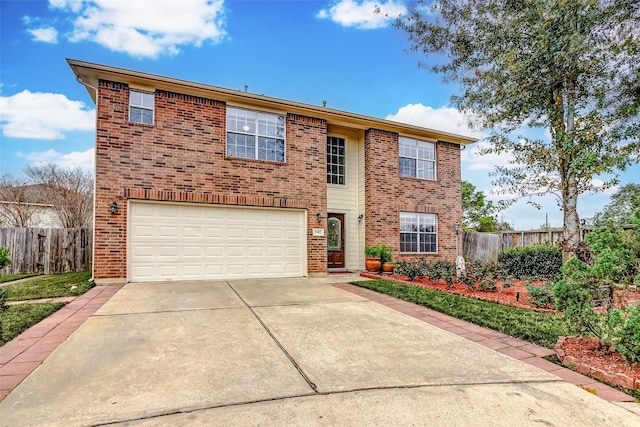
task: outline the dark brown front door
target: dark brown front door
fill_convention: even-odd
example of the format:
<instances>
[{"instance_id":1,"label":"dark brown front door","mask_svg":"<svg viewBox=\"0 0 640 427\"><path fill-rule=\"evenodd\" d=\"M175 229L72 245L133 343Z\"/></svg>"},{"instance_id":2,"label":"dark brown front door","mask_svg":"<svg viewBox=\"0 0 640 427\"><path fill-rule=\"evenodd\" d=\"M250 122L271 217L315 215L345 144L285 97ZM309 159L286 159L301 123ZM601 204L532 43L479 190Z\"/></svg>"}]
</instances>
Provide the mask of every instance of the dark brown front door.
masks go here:
<instances>
[{"instance_id":1,"label":"dark brown front door","mask_svg":"<svg viewBox=\"0 0 640 427\"><path fill-rule=\"evenodd\" d=\"M328 213L327 227L328 227L327 241L328 257L328 268L345 268L344 235L344 214L338 214Z\"/></svg>"}]
</instances>

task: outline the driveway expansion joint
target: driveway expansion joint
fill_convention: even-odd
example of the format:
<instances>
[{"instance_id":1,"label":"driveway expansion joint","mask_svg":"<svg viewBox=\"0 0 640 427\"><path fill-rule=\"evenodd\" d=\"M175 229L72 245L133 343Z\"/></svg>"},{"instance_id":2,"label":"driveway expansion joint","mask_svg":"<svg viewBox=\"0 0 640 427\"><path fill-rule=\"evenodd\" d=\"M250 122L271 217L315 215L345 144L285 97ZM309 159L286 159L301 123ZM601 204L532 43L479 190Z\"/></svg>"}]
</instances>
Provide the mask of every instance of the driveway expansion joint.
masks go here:
<instances>
[{"instance_id":1,"label":"driveway expansion joint","mask_svg":"<svg viewBox=\"0 0 640 427\"><path fill-rule=\"evenodd\" d=\"M237 291L231 284L232 283L227 282L227 284L230 288L237 296L242 302L249 310L256 319L262 326L267 333L299 373L312 390L316 393L318 393L318 388L316 384L312 382L306 373L302 369L271 331L261 318L255 311L242 297Z\"/></svg>"}]
</instances>

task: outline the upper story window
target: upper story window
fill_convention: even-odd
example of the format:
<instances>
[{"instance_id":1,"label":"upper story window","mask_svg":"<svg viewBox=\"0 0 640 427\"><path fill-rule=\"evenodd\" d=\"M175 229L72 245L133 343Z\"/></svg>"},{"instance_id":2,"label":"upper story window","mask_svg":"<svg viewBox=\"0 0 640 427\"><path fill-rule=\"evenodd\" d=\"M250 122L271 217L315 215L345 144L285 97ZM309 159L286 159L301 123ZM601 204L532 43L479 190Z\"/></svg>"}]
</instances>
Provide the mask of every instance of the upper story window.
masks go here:
<instances>
[{"instance_id":1,"label":"upper story window","mask_svg":"<svg viewBox=\"0 0 640 427\"><path fill-rule=\"evenodd\" d=\"M424 179L435 180L436 174L436 166L435 143L427 142L405 137L399 137L399 154L400 176L413 177Z\"/></svg>"},{"instance_id":2,"label":"upper story window","mask_svg":"<svg viewBox=\"0 0 640 427\"><path fill-rule=\"evenodd\" d=\"M271 113L260 112L227 106L226 120L227 126L227 143L226 154L230 156L246 158L281 162L285 162L285 116Z\"/></svg>"},{"instance_id":3,"label":"upper story window","mask_svg":"<svg viewBox=\"0 0 640 427\"><path fill-rule=\"evenodd\" d=\"M401 253L437 253L437 214L432 214L400 212L400 249Z\"/></svg>"},{"instance_id":4,"label":"upper story window","mask_svg":"<svg viewBox=\"0 0 640 427\"><path fill-rule=\"evenodd\" d=\"M337 137L327 137L327 183L345 185L345 139Z\"/></svg>"},{"instance_id":5,"label":"upper story window","mask_svg":"<svg viewBox=\"0 0 640 427\"><path fill-rule=\"evenodd\" d=\"M130 90L129 97L129 121L138 123L149 124L153 124L154 120L154 94Z\"/></svg>"}]
</instances>

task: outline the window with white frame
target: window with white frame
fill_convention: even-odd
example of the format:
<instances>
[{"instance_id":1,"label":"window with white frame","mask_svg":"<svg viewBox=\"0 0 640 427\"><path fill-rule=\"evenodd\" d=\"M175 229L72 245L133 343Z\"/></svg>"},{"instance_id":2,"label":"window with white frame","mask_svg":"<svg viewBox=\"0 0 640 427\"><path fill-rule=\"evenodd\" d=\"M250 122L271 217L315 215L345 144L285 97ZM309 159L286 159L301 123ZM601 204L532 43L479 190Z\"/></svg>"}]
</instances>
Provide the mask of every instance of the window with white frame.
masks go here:
<instances>
[{"instance_id":1,"label":"window with white frame","mask_svg":"<svg viewBox=\"0 0 640 427\"><path fill-rule=\"evenodd\" d=\"M234 107L227 106L226 121L227 125L227 139L226 154L229 156L272 161L285 162L285 116L272 113L261 112Z\"/></svg>"},{"instance_id":2,"label":"window with white frame","mask_svg":"<svg viewBox=\"0 0 640 427\"><path fill-rule=\"evenodd\" d=\"M400 212L400 253L437 253L437 214L414 213Z\"/></svg>"},{"instance_id":3,"label":"window with white frame","mask_svg":"<svg viewBox=\"0 0 640 427\"><path fill-rule=\"evenodd\" d=\"M399 137L399 162L400 176L409 177L414 177L424 179L435 180L436 176L436 144L405 137Z\"/></svg>"},{"instance_id":4,"label":"window with white frame","mask_svg":"<svg viewBox=\"0 0 640 427\"><path fill-rule=\"evenodd\" d=\"M345 185L345 138L333 137L327 137L327 183Z\"/></svg>"},{"instance_id":5,"label":"window with white frame","mask_svg":"<svg viewBox=\"0 0 640 427\"><path fill-rule=\"evenodd\" d=\"M129 94L129 121L138 123L149 124L154 124L154 94L131 90Z\"/></svg>"}]
</instances>

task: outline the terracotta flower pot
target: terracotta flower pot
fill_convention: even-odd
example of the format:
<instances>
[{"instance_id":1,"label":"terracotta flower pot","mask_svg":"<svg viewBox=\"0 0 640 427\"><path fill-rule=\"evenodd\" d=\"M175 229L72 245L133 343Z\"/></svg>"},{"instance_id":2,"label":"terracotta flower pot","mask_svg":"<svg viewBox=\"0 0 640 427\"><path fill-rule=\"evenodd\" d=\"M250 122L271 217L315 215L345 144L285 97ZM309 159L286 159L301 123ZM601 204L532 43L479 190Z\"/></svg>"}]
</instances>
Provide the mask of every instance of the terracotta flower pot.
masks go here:
<instances>
[{"instance_id":1,"label":"terracotta flower pot","mask_svg":"<svg viewBox=\"0 0 640 427\"><path fill-rule=\"evenodd\" d=\"M367 258L365 262L366 269L369 271L375 272L380 271L381 267L381 260L378 258Z\"/></svg>"},{"instance_id":2,"label":"terracotta flower pot","mask_svg":"<svg viewBox=\"0 0 640 427\"><path fill-rule=\"evenodd\" d=\"M395 263L389 262L384 262L386 263L382 263L382 271L386 273L391 273L393 272L395 267Z\"/></svg>"}]
</instances>

